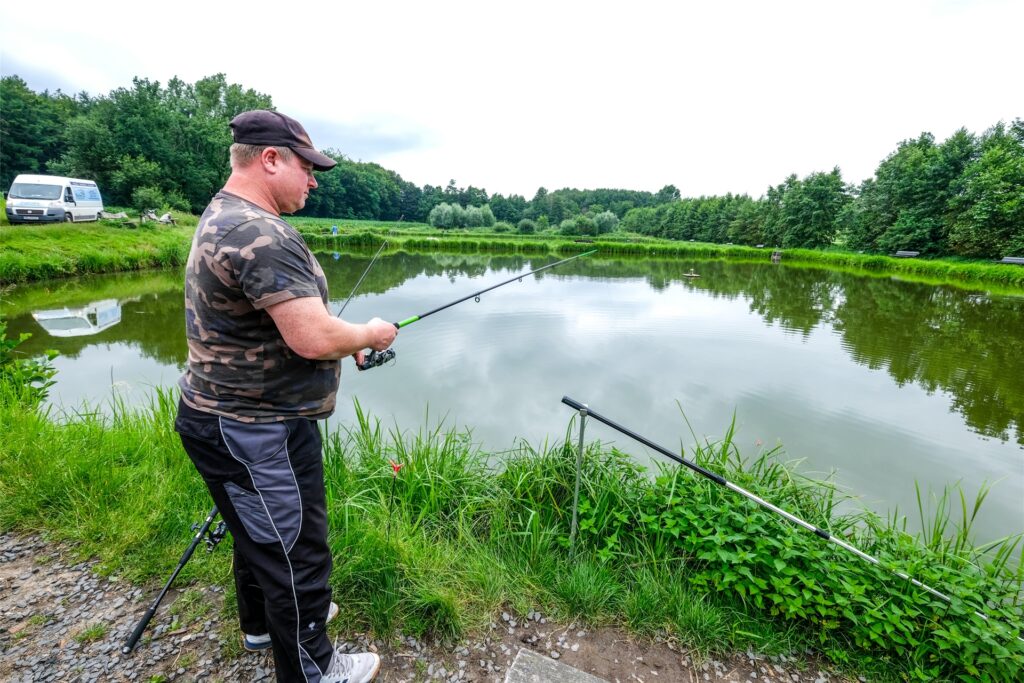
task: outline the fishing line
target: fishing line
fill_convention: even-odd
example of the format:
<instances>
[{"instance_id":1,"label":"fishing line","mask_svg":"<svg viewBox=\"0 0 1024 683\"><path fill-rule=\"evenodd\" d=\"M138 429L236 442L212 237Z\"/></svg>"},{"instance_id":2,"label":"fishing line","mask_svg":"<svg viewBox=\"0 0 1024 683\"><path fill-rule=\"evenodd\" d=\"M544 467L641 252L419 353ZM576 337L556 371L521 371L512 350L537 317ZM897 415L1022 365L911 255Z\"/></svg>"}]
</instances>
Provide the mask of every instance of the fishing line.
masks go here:
<instances>
[{"instance_id":1,"label":"fishing line","mask_svg":"<svg viewBox=\"0 0 1024 683\"><path fill-rule=\"evenodd\" d=\"M486 288L477 291L421 314L412 316L401 321L392 323L399 329L472 298L479 302L481 295L515 281L521 281L526 277L563 264L576 259L596 253L595 249L556 262L516 276ZM367 370L382 365L395 358L395 351L390 348L380 352L372 351L366 355L363 363L358 365L359 370Z\"/></svg>"},{"instance_id":2,"label":"fishing line","mask_svg":"<svg viewBox=\"0 0 1024 683\"><path fill-rule=\"evenodd\" d=\"M364 270L354 286L350 294L338 312L336 317L341 317L341 315L353 297L362 282L383 250L388 244L387 240L385 240L378 249L368 265Z\"/></svg>"}]
</instances>

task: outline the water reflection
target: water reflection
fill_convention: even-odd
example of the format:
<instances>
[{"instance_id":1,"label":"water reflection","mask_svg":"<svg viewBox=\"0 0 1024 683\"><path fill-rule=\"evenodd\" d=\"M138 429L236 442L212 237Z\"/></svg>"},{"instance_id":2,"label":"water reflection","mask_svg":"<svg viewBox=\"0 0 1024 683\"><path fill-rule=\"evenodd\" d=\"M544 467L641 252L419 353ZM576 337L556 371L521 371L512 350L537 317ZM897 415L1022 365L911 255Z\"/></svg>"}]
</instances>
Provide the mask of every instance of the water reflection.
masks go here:
<instances>
[{"instance_id":1,"label":"water reflection","mask_svg":"<svg viewBox=\"0 0 1024 683\"><path fill-rule=\"evenodd\" d=\"M353 419L352 397L389 423L416 429L427 413L473 429L475 438L491 449L507 448L517 435L534 442L563 436L570 414L558 401L567 393L667 447L722 433L735 413L741 449L750 454L781 441L791 456L805 459L804 470L822 475L836 469L840 483L880 509L914 509L913 481L934 489L962 479L969 496L984 481L1000 481L983 510L987 536L1024 530L1024 352L1024 299L881 278L771 264L587 258L515 282L401 330L396 365L358 374L346 360L336 425ZM54 346L61 354L53 400L72 407L84 397L97 404L124 386L172 385L186 362L180 273L149 273L16 288L0 302L11 333L35 332L26 347L37 352ZM402 320L557 259L477 254L398 254L378 258L346 311L346 318ZM60 307L83 308L105 299L120 302L121 322L85 336L54 337L43 334L31 313ZM337 311L370 261L367 255L321 255ZM699 433L691 436L680 410Z\"/></svg>"},{"instance_id":2,"label":"water reflection","mask_svg":"<svg viewBox=\"0 0 1024 683\"><path fill-rule=\"evenodd\" d=\"M107 299L93 302L85 306L74 308L63 307L58 309L32 311L32 318L50 335L56 337L70 337L94 335L105 330L121 321L121 307L116 299Z\"/></svg>"}]
</instances>

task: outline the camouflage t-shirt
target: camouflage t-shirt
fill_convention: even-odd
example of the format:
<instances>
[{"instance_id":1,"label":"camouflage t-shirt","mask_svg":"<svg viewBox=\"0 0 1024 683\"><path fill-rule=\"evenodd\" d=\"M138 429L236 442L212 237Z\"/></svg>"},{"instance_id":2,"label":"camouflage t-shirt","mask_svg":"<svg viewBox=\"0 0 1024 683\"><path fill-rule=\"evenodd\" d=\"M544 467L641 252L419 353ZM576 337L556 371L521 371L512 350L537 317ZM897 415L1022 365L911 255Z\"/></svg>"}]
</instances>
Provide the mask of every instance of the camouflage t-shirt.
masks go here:
<instances>
[{"instance_id":1,"label":"camouflage t-shirt","mask_svg":"<svg viewBox=\"0 0 1024 683\"><path fill-rule=\"evenodd\" d=\"M188 367L179 383L184 401L195 409L247 422L274 422L301 416L316 419L332 414L340 377L340 361L307 360L287 347L266 307L294 298L319 296L327 307L328 295L326 277L297 231L280 218L230 193L219 192L200 217L187 264L185 283L185 302Z\"/></svg>"}]
</instances>

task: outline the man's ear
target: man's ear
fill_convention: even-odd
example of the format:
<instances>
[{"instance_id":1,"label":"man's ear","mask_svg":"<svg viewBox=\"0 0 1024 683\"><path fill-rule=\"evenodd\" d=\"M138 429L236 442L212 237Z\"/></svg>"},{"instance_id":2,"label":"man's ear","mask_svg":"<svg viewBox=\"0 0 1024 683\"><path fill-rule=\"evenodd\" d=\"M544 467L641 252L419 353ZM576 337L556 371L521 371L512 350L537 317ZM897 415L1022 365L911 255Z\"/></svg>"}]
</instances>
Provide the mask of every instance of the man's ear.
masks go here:
<instances>
[{"instance_id":1,"label":"man's ear","mask_svg":"<svg viewBox=\"0 0 1024 683\"><path fill-rule=\"evenodd\" d=\"M261 151L259 159L264 171L272 174L277 172L279 166L282 162L281 156L276 147L268 146Z\"/></svg>"}]
</instances>

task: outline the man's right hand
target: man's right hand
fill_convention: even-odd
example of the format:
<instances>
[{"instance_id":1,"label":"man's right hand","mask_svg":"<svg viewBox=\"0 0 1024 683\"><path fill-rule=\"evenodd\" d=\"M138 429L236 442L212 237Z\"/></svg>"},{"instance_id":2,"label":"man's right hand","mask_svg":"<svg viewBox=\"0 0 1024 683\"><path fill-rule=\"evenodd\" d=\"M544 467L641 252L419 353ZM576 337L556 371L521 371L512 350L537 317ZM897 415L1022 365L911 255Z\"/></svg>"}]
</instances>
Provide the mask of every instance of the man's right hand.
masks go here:
<instances>
[{"instance_id":1,"label":"man's right hand","mask_svg":"<svg viewBox=\"0 0 1024 683\"><path fill-rule=\"evenodd\" d=\"M369 334L368 346L375 351L382 351L390 347L397 335L398 329L394 324L375 317L366 323L366 327Z\"/></svg>"}]
</instances>

